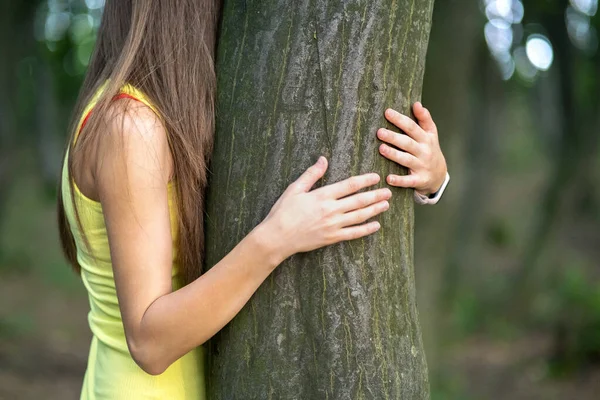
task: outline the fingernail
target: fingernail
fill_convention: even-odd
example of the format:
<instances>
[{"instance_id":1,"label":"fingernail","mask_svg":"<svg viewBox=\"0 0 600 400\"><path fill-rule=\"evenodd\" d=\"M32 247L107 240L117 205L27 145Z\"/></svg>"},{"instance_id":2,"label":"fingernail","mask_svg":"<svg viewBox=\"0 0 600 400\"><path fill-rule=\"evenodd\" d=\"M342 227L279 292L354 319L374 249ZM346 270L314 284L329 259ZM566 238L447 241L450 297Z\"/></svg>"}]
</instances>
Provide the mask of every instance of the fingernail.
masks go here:
<instances>
[{"instance_id":1,"label":"fingernail","mask_svg":"<svg viewBox=\"0 0 600 400\"><path fill-rule=\"evenodd\" d=\"M320 156L317 162L318 165L324 165L325 161L325 157L321 156Z\"/></svg>"},{"instance_id":2,"label":"fingernail","mask_svg":"<svg viewBox=\"0 0 600 400\"><path fill-rule=\"evenodd\" d=\"M389 209L389 203L387 201L382 205L382 209L385 210Z\"/></svg>"},{"instance_id":3,"label":"fingernail","mask_svg":"<svg viewBox=\"0 0 600 400\"><path fill-rule=\"evenodd\" d=\"M395 178L394 177L390 175L390 176L387 177L388 182L391 184L393 184L395 180Z\"/></svg>"}]
</instances>

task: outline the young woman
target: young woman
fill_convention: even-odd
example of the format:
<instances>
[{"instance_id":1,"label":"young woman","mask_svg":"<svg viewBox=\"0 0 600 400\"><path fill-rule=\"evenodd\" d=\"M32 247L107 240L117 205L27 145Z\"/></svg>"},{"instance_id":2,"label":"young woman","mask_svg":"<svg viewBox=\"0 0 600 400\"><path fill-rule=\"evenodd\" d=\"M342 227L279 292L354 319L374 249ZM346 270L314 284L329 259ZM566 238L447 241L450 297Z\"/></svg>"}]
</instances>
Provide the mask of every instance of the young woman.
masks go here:
<instances>
[{"instance_id":1,"label":"young woman","mask_svg":"<svg viewBox=\"0 0 600 400\"><path fill-rule=\"evenodd\" d=\"M366 221L387 210L391 191L386 188L356 193L377 183L380 178L374 173L352 177L337 183L311 190L327 169L327 161L322 157L285 190L266 218L221 261L200 277L203 236L202 205L214 125L215 76L213 58L218 10L214 2L193 0L107 0L96 46L79 99L64 164L58 208L62 243L68 260L80 274L90 301L89 322L93 335L81 399L204 399L203 343L231 321L265 279L286 257L341 241L354 239L377 232L379 223ZM436 202L429 197L447 182L446 165L438 144L436 128L427 110L417 103L413 109L421 125L390 109L385 116L408 135L380 129L377 136L394 147L382 144L380 151L386 157L410 168L411 175L386 177L389 185L416 188L418 202Z\"/></svg>"}]
</instances>

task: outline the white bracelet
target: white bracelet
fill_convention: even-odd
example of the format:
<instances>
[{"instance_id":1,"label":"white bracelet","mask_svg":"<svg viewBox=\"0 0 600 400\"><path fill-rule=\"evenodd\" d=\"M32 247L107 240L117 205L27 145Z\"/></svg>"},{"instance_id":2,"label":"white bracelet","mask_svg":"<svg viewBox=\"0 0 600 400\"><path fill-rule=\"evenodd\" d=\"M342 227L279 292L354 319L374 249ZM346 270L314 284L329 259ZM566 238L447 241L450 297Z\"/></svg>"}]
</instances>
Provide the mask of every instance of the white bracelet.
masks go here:
<instances>
[{"instance_id":1,"label":"white bracelet","mask_svg":"<svg viewBox=\"0 0 600 400\"><path fill-rule=\"evenodd\" d=\"M441 197L449 182L450 177L447 171L446 177L442 185L439 190L435 193L428 196L418 193L415 189L414 194L414 199L417 204L424 205L432 205L438 203Z\"/></svg>"}]
</instances>

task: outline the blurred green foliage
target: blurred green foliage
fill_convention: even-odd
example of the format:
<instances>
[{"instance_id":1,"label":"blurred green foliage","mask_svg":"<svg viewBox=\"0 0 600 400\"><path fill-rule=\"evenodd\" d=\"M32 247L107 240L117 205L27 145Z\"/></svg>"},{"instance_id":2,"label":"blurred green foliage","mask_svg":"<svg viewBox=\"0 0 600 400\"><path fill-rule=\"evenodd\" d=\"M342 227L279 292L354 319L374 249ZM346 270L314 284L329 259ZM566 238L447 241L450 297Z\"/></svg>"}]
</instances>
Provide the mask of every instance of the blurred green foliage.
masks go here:
<instances>
[{"instance_id":1,"label":"blurred green foliage","mask_svg":"<svg viewBox=\"0 0 600 400\"><path fill-rule=\"evenodd\" d=\"M553 299L556 309L556 315L553 322L555 326L555 349L550 361L552 374L563 375L576 372L580 368L587 368L592 364L600 362L600 283L591 279L589 273L583 268L579 266L571 266L562 270Z\"/></svg>"}]
</instances>

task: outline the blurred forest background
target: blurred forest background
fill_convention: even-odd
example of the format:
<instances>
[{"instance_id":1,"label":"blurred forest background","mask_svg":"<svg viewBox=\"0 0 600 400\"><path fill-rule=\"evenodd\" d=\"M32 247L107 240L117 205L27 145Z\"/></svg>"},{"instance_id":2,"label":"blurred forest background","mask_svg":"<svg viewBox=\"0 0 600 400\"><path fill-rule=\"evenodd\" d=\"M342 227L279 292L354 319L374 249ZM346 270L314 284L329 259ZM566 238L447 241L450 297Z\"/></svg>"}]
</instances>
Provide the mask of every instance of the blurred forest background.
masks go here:
<instances>
[{"instance_id":1,"label":"blurred forest background","mask_svg":"<svg viewBox=\"0 0 600 400\"><path fill-rule=\"evenodd\" d=\"M598 0L440 0L436 2L422 101L431 110L440 129L440 139L453 179L440 205L417 208L416 267L419 307L430 371L433 399L598 399L600 395L600 69ZM86 318L88 306L83 287L62 259L56 231L54 200L67 124L93 46L104 0L0 0L0 399L59 399L78 398L90 339Z\"/></svg>"}]
</instances>

